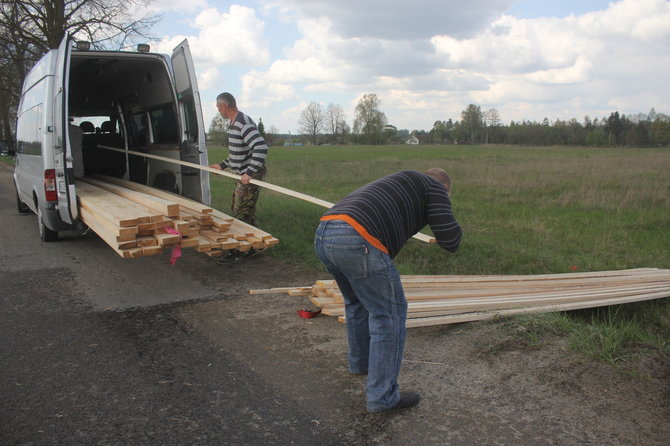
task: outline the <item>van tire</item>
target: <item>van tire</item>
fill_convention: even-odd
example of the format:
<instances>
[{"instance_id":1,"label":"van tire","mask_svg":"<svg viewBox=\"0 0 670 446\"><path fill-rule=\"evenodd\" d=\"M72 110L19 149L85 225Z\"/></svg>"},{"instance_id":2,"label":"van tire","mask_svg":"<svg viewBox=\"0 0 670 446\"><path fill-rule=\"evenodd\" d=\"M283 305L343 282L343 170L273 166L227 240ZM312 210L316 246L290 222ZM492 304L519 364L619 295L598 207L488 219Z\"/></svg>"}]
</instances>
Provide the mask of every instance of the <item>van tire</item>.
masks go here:
<instances>
[{"instance_id":1,"label":"van tire","mask_svg":"<svg viewBox=\"0 0 670 446\"><path fill-rule=\"evenodd\" d=\"M38 227L41 240L45 242L55 242L58 238L58 232L51 229L46 226L43 219L41 210L39 206L37 206L38 211L37 215L38 221Z\"/></svg>"},{"instance_id":2,"label":"van tire","mask_svg":"<svg viewBox=\"0 0 670 446\"><path fill-rule=\"evenodd\" d=\"M19 195L17 190L16 192L17 208L19 213L22 214L26 214L31 212L31 209L24 203L20 200Z\"/></svg>"}]
</instances>

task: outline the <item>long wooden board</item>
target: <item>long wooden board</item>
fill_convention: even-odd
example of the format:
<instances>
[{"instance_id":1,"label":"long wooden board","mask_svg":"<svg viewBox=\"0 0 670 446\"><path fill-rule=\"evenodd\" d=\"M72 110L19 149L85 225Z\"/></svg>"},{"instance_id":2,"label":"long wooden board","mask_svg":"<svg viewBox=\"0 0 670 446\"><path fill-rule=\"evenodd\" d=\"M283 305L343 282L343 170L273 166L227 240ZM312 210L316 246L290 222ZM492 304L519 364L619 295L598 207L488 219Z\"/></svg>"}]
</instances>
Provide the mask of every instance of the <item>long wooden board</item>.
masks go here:
<instances>
[{"instance_id":1,"label":"long wooden board","mask_svg":"<svg viewBox=\"0 0 670 446\"><path fill-rule=\"evenodd\" d=\"M103 216L121 227L135 226L141 223L151 223L151 216L159 216L160 214L121 197L117 196L95 186L79 181L76 186L77 188L77 194L81 203L99 215Z\"/></svg>"},{"instance_id":2,"label":"long wooden board","mask_svg":"<svg viewBox=\"0 0 670 446\"><path fill-rule=\"evenodd\" d=\"M142 192L132 190L128 188L113 184L107 181L101 181L90 177L88 178L81 178L76 181L82 181L113 193L154 211L159 214L171 217L179 216L179 206L178 204L153 195Z\"/></svg>"}]
</instances>

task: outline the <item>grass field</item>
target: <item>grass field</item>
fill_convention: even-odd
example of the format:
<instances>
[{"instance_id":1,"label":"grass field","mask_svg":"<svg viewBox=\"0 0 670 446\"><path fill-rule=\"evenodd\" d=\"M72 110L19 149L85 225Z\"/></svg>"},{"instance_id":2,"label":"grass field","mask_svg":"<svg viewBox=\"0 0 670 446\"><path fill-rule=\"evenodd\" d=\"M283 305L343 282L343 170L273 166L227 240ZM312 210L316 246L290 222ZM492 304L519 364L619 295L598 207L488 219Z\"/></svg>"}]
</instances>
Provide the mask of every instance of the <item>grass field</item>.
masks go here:
<instances>
[{"instance_id":1,"label":"grass field","mask_svg":"<svg viewBox=\"0 0 670 446\"><path fill-rule=\"evenodd\" d=\"M437 246L411 240L395 260L402 274L525 274L569 272L573 270L586 271L647 267L670 268L670 149L599 149L456 146L321 146L317 147L273 147L270 151L266 181L333 202L365 183L401 169L423 170L434 165L450 172L453 183L452 198L454 213L464 229L464 237L458 254L448 254ZM259 200L257 226L281 239L281 245L273 250L274 255L321 268L313 250L313 233L324 208L267 190ZM217 177L212 179L213 205L228 211L233 180ZM224 148L211 148L209 156L212 161L220 160L227 154Z\"/></svg>"},{"instance_id":2,"label":"grass field","mask_svg":"<svg viewBox=\"0 0 670 446\"><path fill-rule=\"evenodd\" d=\"M317 147L271 147L266 181L333 202L367 182L402 169L424 170L432 166L444 168L453 180L452 201L454 212L465 232L459 252L450 254L436 246L411 239L395 260L401 274L531 274L610 270L644 267L670 268L670 149L609 149L470 146L321 146ZM554 313L514 319L512 324L523 325L526 335L535 339L548 332L566 336L574 349L614 364L621 364L640 352L670 352L670 301L665 300L565 313ZM265 190L259 200L256 225L279 238L282 243L270 251L271 255L308 265L325 272L313 252L313 233L325 208ZM214 206L225 211L229 209L233 180L217 177L211 180ZM214 146L209 152L210 162L222 160L228 151Z\"/></svg>"}]
</instances>

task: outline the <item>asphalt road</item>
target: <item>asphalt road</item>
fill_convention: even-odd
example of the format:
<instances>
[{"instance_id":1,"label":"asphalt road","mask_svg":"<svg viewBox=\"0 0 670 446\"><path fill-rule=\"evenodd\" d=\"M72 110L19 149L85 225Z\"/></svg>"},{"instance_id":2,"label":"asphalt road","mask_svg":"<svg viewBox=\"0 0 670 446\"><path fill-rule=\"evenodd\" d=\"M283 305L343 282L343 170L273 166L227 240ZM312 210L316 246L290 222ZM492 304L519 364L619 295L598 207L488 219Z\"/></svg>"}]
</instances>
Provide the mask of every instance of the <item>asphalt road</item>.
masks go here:
<instances>
[{"instance_id":1,"label":"asphalt road","mask_svg":"<svg viewBox=\"0 0 670 446\"><path fill-rule=\"evenodd\" d=\"M0 165L0 227L4 228L0 260L0 445L86 445L131 444L154 445L188 444L249 445L274 444L290 445L339 444L343 440L314 421L314 416L277 391L273 383L239 360L238 352L216 345L174 314L176 310L195 303L218 301L243 292L232 280L216 280L222 268L201 254L186 255L175 268L168 265L166 255L130 260L120 258L93 234L64 233L56 244L39 241L35 215L21 215L17 213L9 169ZM226 332L231 338L249 334Z\"/></svg>"}]
</instances>

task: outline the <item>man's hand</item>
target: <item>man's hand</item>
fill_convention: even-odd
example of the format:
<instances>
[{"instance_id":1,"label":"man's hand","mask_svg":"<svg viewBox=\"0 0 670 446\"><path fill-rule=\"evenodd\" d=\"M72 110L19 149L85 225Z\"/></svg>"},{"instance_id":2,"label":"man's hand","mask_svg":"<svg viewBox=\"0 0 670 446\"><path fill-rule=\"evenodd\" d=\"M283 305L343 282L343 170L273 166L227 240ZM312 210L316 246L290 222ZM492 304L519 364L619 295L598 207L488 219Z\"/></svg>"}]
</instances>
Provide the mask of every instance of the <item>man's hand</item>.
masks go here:
<instances>
[{"instance_id":1,"label":"man's hand","mask_svg":"<svg viewBox=\"0 0 670 446\"><path fill-rule=\"evenodd\" d=\"M252 177L247 174L243 174L240 179L241 182L246 185L247 184L249 184Z\"/></svg>"},{"instance_id":2,"label":"man's hand","mask_svg":"<svg viewBox=\"0 0 670 446\"><path fill-rule=\"evenodd\" d=\"M222 170L221 166L217 163L218 164L213 164L208 167L218 170Z\"/></svg>"}]
</instances>

